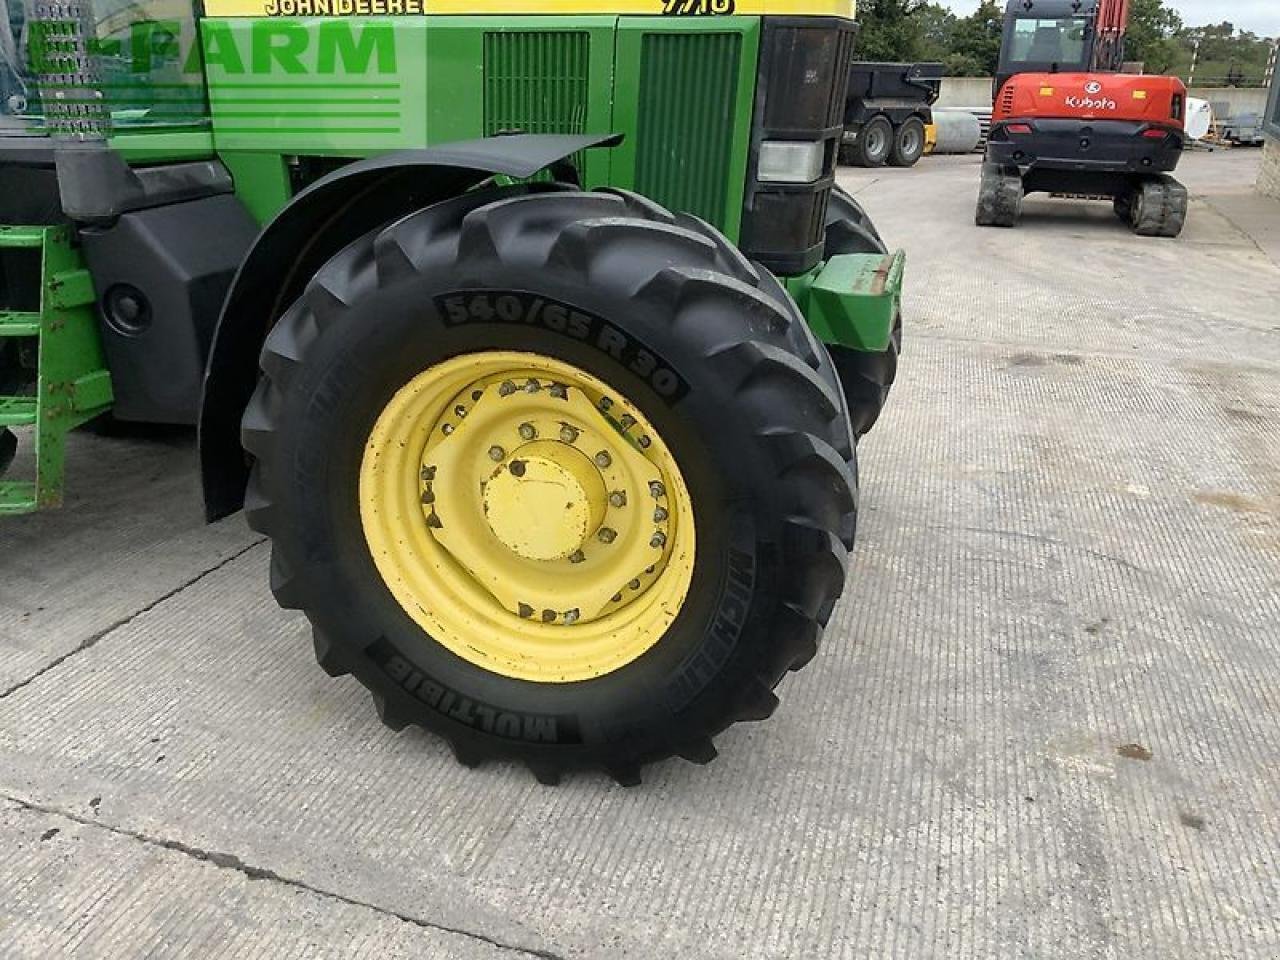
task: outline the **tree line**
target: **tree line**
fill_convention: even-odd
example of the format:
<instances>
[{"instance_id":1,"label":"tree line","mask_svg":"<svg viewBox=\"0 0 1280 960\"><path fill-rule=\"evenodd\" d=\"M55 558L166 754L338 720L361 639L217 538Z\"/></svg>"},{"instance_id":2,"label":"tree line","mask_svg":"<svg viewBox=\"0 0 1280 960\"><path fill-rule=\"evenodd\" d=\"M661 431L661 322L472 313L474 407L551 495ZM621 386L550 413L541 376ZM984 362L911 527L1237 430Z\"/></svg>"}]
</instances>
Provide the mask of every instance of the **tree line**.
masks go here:
<instances>
[{"instance_id":1,"label":"tree line","mask_svg":"<svg viewBox=\"0 0 1280 960\"><path fill-rule=\"evenodd\" d=\"M873 61L938 61L945 64L948 76L991 76L995 71L1000 49L1004 4L986 0L970 16L958 16L940 4L926 0L860 0L858 16L862 29L858 44L858 59ZM1230 22L1194 27L1186 26L1177 12L1166 6L1163 0L1131 0L1130 22L1126 44L1127 60L1144 62L1147 72L1176 75L1200 85L1261 86L1276 42L1237 28Z\"/></svg>"}]
</instances>

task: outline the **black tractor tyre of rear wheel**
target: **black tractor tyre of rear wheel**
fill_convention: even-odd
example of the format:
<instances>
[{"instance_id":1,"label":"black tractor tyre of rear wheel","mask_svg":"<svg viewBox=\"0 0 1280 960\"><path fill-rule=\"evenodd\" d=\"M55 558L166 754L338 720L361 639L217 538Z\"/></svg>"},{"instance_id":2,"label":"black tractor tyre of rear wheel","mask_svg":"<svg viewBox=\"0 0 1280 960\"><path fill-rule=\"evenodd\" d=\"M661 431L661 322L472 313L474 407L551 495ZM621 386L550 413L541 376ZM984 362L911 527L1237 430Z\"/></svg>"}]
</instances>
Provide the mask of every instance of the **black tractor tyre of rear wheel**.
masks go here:
<instances>
[{"instance_id":1,"label":"black tractor tyre of rear wheel","mask_svg":"<svg viewBox=\"0 0 1280 960\"><path fill-rule=\"evenodd\" d=\"M873 118L865 124L858 133L854 148L855 165L867 168L883 167L888 161L894 144L894 130L889 120L881 115Z\"/></svg>"},{"instance_id":2,"label":"black tractor tyre of rear wheel","mask_svg":"<svg viewBox=\"0 0 1280 960\"><path fill-rule=\"evenodd\" d=\"M834 344L827 347L839 375L855 436L860 438L870 431L880 417L896 378L902 345L902 322L900 314L895 317L888 349L877 352L865 352ZM828 206L824 259L841 254L887 254L887 248L871 220L858 202L839 186L833 190Z\"/></svg>"},{"instance_id":3,"label":"black tractor tyre of rear wheel","mask_svg":"<svg viewBox=\"0 0 1280 960\"><path fill-rule=\"evenodd\" d=\"M767 718L778 702L773 689L784 675L810 661L842 588L856 524L856 452L830 359L776 279L752 265L713 228L629 194L533 184L478 191L422 210L354 241L321 269L270 332L261 355L262 378L243 418L242 441L253 465L245 509L250 526L272 538L271 587L281 607L303 610L311 622L317 659L330 675L352 674L370 690L382 720L396 730L413 723L443 736L466 766L501 757L523 761L542 782L556 783L565 771L602 768L622 784L638 783L642 765L675 755L703 764L716 756L712 738L735 722ZM676 620L651 650L610 674L571 683L536 683L504 676L456 656L422 630L395 601L373 563L360 520L358 480L363 447L379 412L402 385L443 358L487 350L533 351L577 366L619 390L652 421L678 462L691 494L697 541L692 585ZM584 326L509 322L482 311L464 323L439 305L460 291L554 299L589 320ZM683 385L674 396L643 373L653 362Z\"/></svg>"},{"instance_id":4,"label":"black tractor tyre of rear wheel","mask_svg":"<svg viewBox=\"0 0 1280 960\"><path fill-rule=\"evenodd\" d=\"M890 166L907 168L912 167L918 163L924 153L926 136L924 123L917 115L908 118L894 130L893 144L888 160Z\"/></svg>"}]
</instances>

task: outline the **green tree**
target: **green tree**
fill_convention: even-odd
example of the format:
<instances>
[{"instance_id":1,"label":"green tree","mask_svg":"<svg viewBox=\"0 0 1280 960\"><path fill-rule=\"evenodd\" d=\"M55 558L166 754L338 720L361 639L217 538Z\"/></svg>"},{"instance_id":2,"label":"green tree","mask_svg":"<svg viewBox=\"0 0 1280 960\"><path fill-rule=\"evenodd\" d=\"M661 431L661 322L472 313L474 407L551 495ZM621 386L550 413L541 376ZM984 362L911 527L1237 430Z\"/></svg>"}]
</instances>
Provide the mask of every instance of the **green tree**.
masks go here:
<instances>
[{"instance_id":1,"label":"green tree","mask_svg":"<svg viewBox=\"0 0 1280 960\"><path fill-rule=\"evenodd\" d=\"M1163 0L1131 0L1130 20L1126 38L1126 60L1144 62L1146 72L1163 74L1172 71L1180 60L1182 47L1176 36L1183 28L1182 20L1176 12L1165 6Z\"/></svg>"},{"instance_id":2,"label":"green tree","mask_svg":"<svg viewBox=\"0 0 1280 960\"><path fill-rule=\"evenodd\" d=\"M959 19L952 34L951 55L945 61L948 65L948 72L957 71L954 75L988 76L995 74L998 64L1002 37L1003 15L1001 7L992 0L983 0L976 11L968 17Z\"/></svg>"},{"instance_id":3,"label":"green tree","mask_svg":"<svg viewBox=\"0 0 1280 960\"><path fill-rule=\"evenodd\" d=\"M857 59L865 61L914 61L919 59L922 48L920 26L916 16L926 5L923 0L863 0L858 5L858 17L861 27L857 48Z\"/></svg>"}]
</instances>

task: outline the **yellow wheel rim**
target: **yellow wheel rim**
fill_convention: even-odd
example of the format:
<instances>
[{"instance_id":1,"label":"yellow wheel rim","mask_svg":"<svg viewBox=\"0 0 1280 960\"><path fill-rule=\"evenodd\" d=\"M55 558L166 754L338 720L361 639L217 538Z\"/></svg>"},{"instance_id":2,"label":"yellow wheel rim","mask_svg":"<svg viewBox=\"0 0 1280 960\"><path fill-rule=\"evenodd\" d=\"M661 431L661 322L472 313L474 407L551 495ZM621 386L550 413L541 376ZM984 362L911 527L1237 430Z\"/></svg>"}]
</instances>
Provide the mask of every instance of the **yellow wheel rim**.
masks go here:
<instances>
[{"instance_id":1,"label":"yellow wheel rim","mask_svg":"<svg viewBox=\"0 0 1280 960\"><path fill-rule=\"evenodd\" d=\"M360 513L366 541L380 575L405 612L437 641L466 661L503 676L548 683L581 681L608 674L637 659L660 640L681 610L691 584L695 547L694 519L688 489L668 445L634 404L600 380L569 364L534 353L495 351L463 355L428 368L399 390L380 414L365 446L359 482Z\"/></svg>"}]
</instances>

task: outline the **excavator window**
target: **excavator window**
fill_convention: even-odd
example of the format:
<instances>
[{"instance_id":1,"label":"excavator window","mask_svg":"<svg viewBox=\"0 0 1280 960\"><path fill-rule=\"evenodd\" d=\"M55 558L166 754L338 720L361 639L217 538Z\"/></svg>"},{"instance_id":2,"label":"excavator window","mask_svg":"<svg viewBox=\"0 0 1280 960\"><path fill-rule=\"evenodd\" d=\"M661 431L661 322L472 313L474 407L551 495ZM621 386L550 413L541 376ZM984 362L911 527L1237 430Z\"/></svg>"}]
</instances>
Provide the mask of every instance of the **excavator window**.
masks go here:
<instances>
[{"instance_id":1,"label":"excavator window","mask_svg":"<svg viewBox=\"0 0 1280 960\"><path fill-rule=\"evenodd\" d=\"M1025 65L1040 67L1051 70L1082 69L1086 66L1086 48L1088 21L1084 18L1039 19L1034 18L1020 18L1013 21L1012 34L1005 42L1005 61L1008 66L1016 68Z\"/></svg>"}]
</instances>

